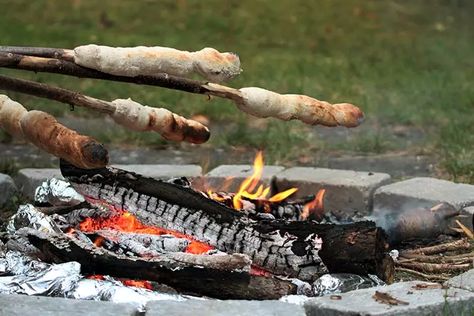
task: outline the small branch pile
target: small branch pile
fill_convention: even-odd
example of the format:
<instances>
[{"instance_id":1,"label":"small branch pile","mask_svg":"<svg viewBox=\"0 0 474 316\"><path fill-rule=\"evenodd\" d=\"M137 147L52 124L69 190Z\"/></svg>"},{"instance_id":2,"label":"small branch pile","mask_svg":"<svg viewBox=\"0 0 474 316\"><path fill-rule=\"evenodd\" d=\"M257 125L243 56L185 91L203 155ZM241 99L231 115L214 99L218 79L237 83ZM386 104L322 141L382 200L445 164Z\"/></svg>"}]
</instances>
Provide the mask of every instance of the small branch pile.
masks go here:
<instances>
[{"instance_id":1,"label":"small branch pile","mask_svg":"<svg viewBox=\"0 0 474 316\"><path fill-rule=\"evenodd\" d=\"M349 103L332 104L303 95L281 94L256 87L249 87L237 89L214 83L198 81L185 78L185 76L197 75L214 82L222 82L232 79L241 72L239 57L232 53L221 53L211 47L194 52L190 52L164 47L145 47L121 48L93 45L83 45L72 50L51 48L1 46L0 51L0 67L39 72L57 73L72 76L158 86L193 93L204 94L229 99L242 111L257 117L272 117L284 120L299 120L307 124L314 125L356 127L363 121L363 113L359 108ZM142 105L129 99L123 100L105 101L64 89L30 81L0 76L0 89L24 93L65 103L75 106L83 106L111 116L115 122L129 129L139 131L156 131L166 139L174 141L185 141L199 144L208 140L210 135L209 130L199 122L186 119L165 109ZM102 159L100 163L87 161L70 160L72 153L54 146L54 136L47 130L40 130L43 145L39 147L57 156L68 160L82 168L104 167L108 159ZM20 117L4 106L0 113L0 126L15 136L21 136L38 146L30 134L25 133L27 122L19 124ZM74 139L80 136L69 130L70 137Z\"/></svg>"}]
</instances>

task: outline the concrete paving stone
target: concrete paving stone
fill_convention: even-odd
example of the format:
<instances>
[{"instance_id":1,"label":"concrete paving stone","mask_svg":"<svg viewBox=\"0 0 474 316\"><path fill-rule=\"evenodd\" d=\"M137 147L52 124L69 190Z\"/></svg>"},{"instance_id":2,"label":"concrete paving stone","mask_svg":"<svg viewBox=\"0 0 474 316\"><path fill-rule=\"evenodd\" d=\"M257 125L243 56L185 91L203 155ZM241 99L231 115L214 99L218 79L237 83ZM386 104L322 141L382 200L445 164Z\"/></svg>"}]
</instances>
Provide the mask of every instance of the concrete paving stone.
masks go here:
<instances>
[{"instance_id":1,"label":"concrete paving stone","mask_svg":"<svg viewBox=\"0 0 474 316\"><path fill-rule=\"evenodd\" d=\"M473 216L474 209L469 207L474 205L474 185L458 183L433 178L419 177L383 186L377 189L374 195L374 213L383 212L399 212L408 208L425 207L431 207L442 202L446 202L461 210L461 214L466 216L459 218L463 224L471 228L473 227Z\"/></svg>"},{"instance_id":2,"label":"concrete paving stone","mask_svg":"<svg viewBox=\"0 0 474 316\"><path fill-rule=\"evenodd\" d=\"M350 212L356 210L365 215L370 212L372 205L372 196L374 191L379 187L389 182L391 178L389 174L355 171L320 168L300 167L295 167L287 169L276 175L275 188L280 191L293 187L299 188L294 197L300 197L316 193L321 189L326 189L324 201L324 206L326 210L338 210Z\"/></svg>"},{"instance_id":3,"label":"concrete paving stone","mask_svg":"<svg viewBox=\"0 0 474 316\"><path fill-rule=\"evenodd\" d=\"M474 292L474 269L472 269L468 271L452 278L445 282L445 285L448 286L462 289Z\"/></svg>"},{"instance_id":4,"label":"concrete paving stone","mask_svg":"<svg viewBox=\"0 0 474 316\"><path fill-rule=\"evenodd\" d=\"M9 316L56 316L60 315L75 316L81 316L85 315L92 316L127 316L138 315L137 310L132 304L122 304L107 302L79 300L60 298L32 296L9 294L0 294L0 315Z\"/></svg>"},{"instance_id":5,"label":"concrete paving stone","mask_svg":"<svg viewBox=\"0 0 474 316\"><path fill-rule=\"evenodd\" d=\"M177 165L169 164L119 164L112 167L114 167L133 172L149 177L166 180L172 178L185 177L189 178L193 178L198 177L202 175L202 170L201 166L197 165L187 164L182 165L176 164Z\"/></svg>"},{"instance_id":6,"label":"concrete paving stone","mask_svg":"<svg viewBox=\"0 0 474 316\"><path fill-rule=\"evenodd\" d=\"M15 182L17 186L26 198L33 199L36 188L44 181L54 177L54 178L63 179L60 170L56 168L26 168L18 171L18 173L15 178Z\"/></svg>"},{"instance_id":7,"label":"concrete paving stone","mask_svg":"<svg viewBox=\"0 0 474 316\"><path fill-rule=\"evenodd\" d=\"M163 315L170 316L194 316L198 315L213 316L223 315L242 316L304 316L305 312L303 306L276 301L256 301L234 300L221 301L215 300L189 300L184 302L168 301L152 301L147 304L147 316L159 316Z\"/></svg>"},{"instance_id":8,"label":"concrete paving stone","mask_svg":"<svg viewBox=\"0 0 474 316\"><path fill-rule=\"evenodd\" d=\"M7 205L11 200L14 195L16 194L17 190L17 189L13 180L9 175L4 174L0 173L0 208Z\"/></svg>"},{"instance_id":9,"label":"concrete paving stone","mask_svg":"<svg viewBox=\"0 0 474 316\"><path fill-rule=\"evenodd\" d=\"M200 189L210 189L214 191L218 191L237 192L241 182L253 174L253 165L222 165L208 172L203 178L193 181L193 187ZM285 168L281 166L275 166L269 165L263 167L262 175L260 183L268 186L271 182L272 178L278 173L284 170Z\"/></svg>"},{"instance_id":10,"label":"concrete paving stone","mask_svg":"<svg viewBox=\"0 0 474 316\"><path fill-rule=\"evenodd\" d=\"M304 307L308 316L362 315L430 315L472 315L474 312L474 293L462 289L454 288L443 289L439 284L416 281L395 283L389 286L382 286L366 289L357 290L345 293L338 294L339 299L329 296L316 298L306 301ZM390 305L375 301L373 297L376 290L388 294L394 298L408 303L408 305ZM417 285L433 285L422 289L418 289Z\"/></svg>"}]
</instances>

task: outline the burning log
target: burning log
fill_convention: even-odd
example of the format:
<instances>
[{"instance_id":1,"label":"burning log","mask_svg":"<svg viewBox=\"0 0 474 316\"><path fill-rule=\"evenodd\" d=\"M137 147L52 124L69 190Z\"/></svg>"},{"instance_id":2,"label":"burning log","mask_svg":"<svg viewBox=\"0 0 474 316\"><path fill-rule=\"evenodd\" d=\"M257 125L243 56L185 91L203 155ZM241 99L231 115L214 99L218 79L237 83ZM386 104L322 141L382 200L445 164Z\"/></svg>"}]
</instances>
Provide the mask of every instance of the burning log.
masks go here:
<instances>
[{"instance_id":1,"label":"burning log","mask_svg":"<svg viewBox=\"0 0 474 316\"><path fill-rule=\"evenodd\" d=\"M190 236L199 241L207 243L226 253L242 253L248 255L256 266L278 275L284 275L310 281L327 272L326 267L332 272L341 272L361 274L375 274L384 280L391 280L393 273L393 263L386 253L385 235L371 222L362 222L345 225L322 225L313 221L301 222L289 222L280 220L270 221L256 221L215 201L211 200L189 188L144 177L117 169L107 168L87 171L75 168L62 160L61 167L63 175L71 181L75 189L91 201L106 202L117 211L127 211L144 223Z\"/></svg>"},{"instance_id":2,"label":"burning log","mask_svg":"<svg viewBox=\"0 0 474 316\"><path fill-rule=\"evenodd\" d=\"M83 274L106 274L116 277L154 281L168 285L184 293L205 295L223 299L276 299L282 296L296 293L296 286L288 281L258 276L253 276L248 273L250 266L250 261L248 257L240 254L226 255L195 255L183 253L163 254L157 258L138 258L119 255L67 235L51 234L44 234L31 229L21 229L30 242L48 256L53 263L67 262L72 260L80 262Z\"/></svg>"},{"instance_id":3,"label":"burning log","mask_svg":"<svg viewBox=\"0 0 474 316\"><path fill-rule=\"evenodd\" d=\"M140 257L147 257L160 256L161 253L178 252L184 252L190 243L188 239L180 238L170 235L158 235L144 234L128 233L111 230L101 230L85 234L90 238L99 238L102 244L108 243L106 248L110 250L117 249L121 249L122 252L131 252Z\"/></svg>"},{"instance_id":4,"label":"burning log","mask_svg":"<svg viewBox=\"0 0 474 316\"><path fill-rule=\"evenodd\" d=\"M203 82L183 78L164 73L156 73L152 76L146 75L128 76L111 74L83 67L69 60L70 53L66 53L67 60L39 57L25 56L11 52L21 52L28 53L27 48L17 49L0 48L0 67L12 68L40 72L56 73L80 77L110 80L158 86L194 93L210 95L225 98L233 101L239 109L249 114L259 117L274 117L283 120L300 120L307 124L314 125L356 127L364 120L364 114L357 106L347 103L333 104L303 95L282 94L256 87L248 87L237 89L213 83ZM35 53L42 56L51 56L54 52ZM58 57L68 50L58 50ZM31 55L35 55L33 47Z\"/></svg>"},{"instance_id":5,"label":"burning log","mask_svg":"<svg viewBox=\"0 0 474 316\"><path fill-rule=\"evenodd\" d=\"M202 143L208 140L210 135L209 130L203 125L196 121L190 120L162 108L156 108L142 105L129 99L119 99L109 102L97 99L75 92L31 81L0 76L0 88L50 99L76 106L83 106L110 115L115 122L129 129L137 131L154 131L159 133L166 139L176 141L187 141L193 143Z\"/></svg>"},{"instance_id":6,"label":"burning log","mask_svg":"<svg viewBox=\"0 0 474 316\"><path fill-rule=\"evenodd\" d=\"M61 158L66 159L75 165L82 168L98 168L106 166L108 162L108 153L104 146L90 137L81 135L57 122L55 118L45 112L37 111L32 111L28 112L22 105L10 99L6 96L0 94L0 127L4 128L8 133L18 137L24 138L43 150Z\"/></svg>"}]
</instances>

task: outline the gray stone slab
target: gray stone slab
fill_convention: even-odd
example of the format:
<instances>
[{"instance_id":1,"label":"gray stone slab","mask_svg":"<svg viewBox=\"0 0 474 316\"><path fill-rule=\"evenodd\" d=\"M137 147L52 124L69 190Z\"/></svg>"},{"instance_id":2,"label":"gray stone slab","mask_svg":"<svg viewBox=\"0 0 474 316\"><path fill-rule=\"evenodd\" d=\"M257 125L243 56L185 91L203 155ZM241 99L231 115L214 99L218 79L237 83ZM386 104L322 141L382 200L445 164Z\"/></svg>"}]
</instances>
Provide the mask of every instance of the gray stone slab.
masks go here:
<instances>
[{"instance_id":1,"label":"gray stone slab","mask_svg":"<svg viewBox=\"0 0 474 316\"><path fill-rule=\"evenodd\" d=\"M18 173L15 178L15 182L17 186L24 196L30 199L34 199L34 193L36 189L42 182L46 180L54 177L59 179L63 179L60 170L56 168L26 168L18 171Z\"/></svg>"},{"instance_id":2,"label":"gray stone slab","mask_svg":"<svg viewBox=\"0 0 474 316\"><path fill-rule=\"evenodd\" d=\"M168 301L152 301L147 304L146 316L194 316L198 315L213 316L223 315L242 316L304 316L305 312L303 306L276 301L255 301L233 300L224 301L210 300L189 300L184 302Z\"/></svg>"},{"instance_id":3,"label":"gray stone slab","mask_svg":"<svg viewBox=\"0 0 474 316\"><path fill-rule=\"evenodd\" d=\"M447 202L458 208L462 208L474 205L474 185L462 184L439 179L423 177L420 177L394 183L381 187L376 190L374 198L374 209L387 207L389 208L400 207L408 203L416 204L420 206L430 206L442 202Z\"/></svg>"},{"instance_id":4,"label":"gray stone slab","mask_svg":"<svg viewBox=\"0 0 474 316\"><path fill-rule=\"evenodd\" d=\"M316 193L321 189L326 189L324 204L326 210L340 210L350 212L356 210L363 214L368 214L372 206L372 196L374 191L382 185L390 182L390 175L383 173L378 173L319 168L301 167L294 167L286 170L276 175L275 187L280 191L293 187L299 188L295 195L298 197Z\"/></svg>"},{"instance_id":5,"label":"gray stone slab","mask_svg":"<svg viewBox=\"0 0 474 316\"><path fill-rule=\"evenodd\" d=\"M378 188L374 195L374 213L385 212L400 212L408 208L425 207L431 207L441 202L446 202L461 210L464 217L460 218L461 222L472 229L472 209L468 207L474 205L474 185L462 184L433 178L420 177L398 182Z\"/></svg>"},{"instance_id":6,"label":"gray stone slab","mask_svg":"<svg viewBox=\"0 0 474 316\"><path fill-rule=\"evenodd\" d=\"M187 164L183 165L161 164L130 164L126 165L119 164L112 167L114 167L133 172L149 177L157 179L167 179L180 177L184 177L191 178L198 177L202 175L202 170L201 166L197 165Z\"/></svg>"},{"instance_id":7,"label":"gray stone slab","mask_svg":"<svg viewBox=\"0 0 474 316\"><path fill-rule=\"evenodd\" d=\"M474 292L474 269L472 269L468 271L452 278L445 282L445 285L448 286L462 289Z\"/></svg>"},{"instance_id":8,"label":"gray stone slab","mask_svg":"<svg viewBox=\"0 0 474 316\"><path fill-rule=\"evenodd\" d=\"M0 208L7 205L11 200L14 195L16 194L17 190L17 189L13 180L9 175L3 174L0 173Z\"/></svg>"},{"instance_id":9,"label":"gray stone slab","mask_svg":"<svg viewBox=\"0 0 474 316\"><path fill-rule=\"evenodd\" d=\"M0 294L0 315L5 316L56 316L60 315L75 316L81 316L85 315L92 316L127 316L138 315L137 310L132 304L121 304L109 302L103 302L67 299L63 298L59 298L19 295L13 295Z\"/></svg>"},{"instance_id":10,"label":"gray stone slab","mask_svg":"<svg viewBox=\"0 0 474 316\"><path fill-rule=\"evenodd\" d=\"M204 178L196 179L193 183L193 187L200 189L211 189L214 191L219 191L236 192L244 179L252 175L253 171L253 165L221 165L207 173ZM281 166L274 166L270 165L268 166L264 166L262 171L261 184L270 185L272 178L278 173L284 170L285 168Z\"/></svg>"},{"instance_id":11,"label":"gray stone slab","mask_svg":"<svg viewBox=\"0 0 474 316\"><path fill-rule=\"evenodd\" d=\"M474 293L462 289L454 288L445 289L441 288L434 288L416 289L416 284L431 284L426 282L416 281L406 282L396 283L389 286L358 290L340 294L341 299L335 300L328 296L308 300L305 304L306 313L310 316L361 315L461 315L471 315L474 311ZM408 305L390 305L378 302L373 297L375 290L386 293L397 299L408 303Z\"/></svg>"}]
</instances>

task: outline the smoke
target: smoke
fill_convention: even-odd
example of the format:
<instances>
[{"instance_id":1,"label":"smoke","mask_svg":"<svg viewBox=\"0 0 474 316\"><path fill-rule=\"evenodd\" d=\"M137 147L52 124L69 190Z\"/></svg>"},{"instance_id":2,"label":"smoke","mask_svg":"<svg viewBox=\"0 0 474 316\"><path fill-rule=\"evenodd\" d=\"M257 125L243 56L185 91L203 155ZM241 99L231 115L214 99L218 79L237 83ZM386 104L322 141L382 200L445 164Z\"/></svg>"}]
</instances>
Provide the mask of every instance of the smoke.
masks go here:
<instances>
[{"instance_id":1,"label":"smoke","mask_svg":"<svg viewBox=\"0 0 474 316\"><path fill-rule=\"evenodd\" d=\"M375 209L372 215L366 218L375 222L377 226L382 228L386 232L390 244L394 245L407 240L416 239L435 238L439 235L449 232L449 225L454 217L461 214L456 208L447 203L442 203L435 205L429 202L406 202L400 206L386 207Z\"/></svg>"}]
</instances>

